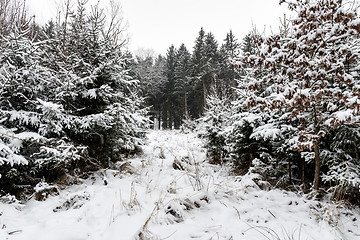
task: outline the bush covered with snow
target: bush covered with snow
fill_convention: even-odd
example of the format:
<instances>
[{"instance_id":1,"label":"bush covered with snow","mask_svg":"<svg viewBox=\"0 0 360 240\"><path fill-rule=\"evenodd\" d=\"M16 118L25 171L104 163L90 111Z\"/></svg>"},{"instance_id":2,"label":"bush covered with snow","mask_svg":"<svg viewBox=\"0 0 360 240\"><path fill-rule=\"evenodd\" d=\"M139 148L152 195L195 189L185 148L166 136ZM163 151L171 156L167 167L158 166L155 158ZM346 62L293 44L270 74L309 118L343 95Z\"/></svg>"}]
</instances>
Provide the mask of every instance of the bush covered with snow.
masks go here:
<instances>
[{"instance_id":1,"label":"bush covered with snow","mask_svg":"<svg viewBox=\"0 0 360 240\"><path fill-rule=\"evenodd\" d=\"M229 156L228 145L226 141L228 135L228 131L227 133L230 117L230 100L226 98L222 99L215 95L213 95L208 97L207 101L208 105L207 111L203 118L201 118L199 124L203 129L203 133L199 132L201 136L207 140L205 145L208 150L208 157L210 162L219 164L224 162L228 160Z\"/></svg>"}]
</instances>

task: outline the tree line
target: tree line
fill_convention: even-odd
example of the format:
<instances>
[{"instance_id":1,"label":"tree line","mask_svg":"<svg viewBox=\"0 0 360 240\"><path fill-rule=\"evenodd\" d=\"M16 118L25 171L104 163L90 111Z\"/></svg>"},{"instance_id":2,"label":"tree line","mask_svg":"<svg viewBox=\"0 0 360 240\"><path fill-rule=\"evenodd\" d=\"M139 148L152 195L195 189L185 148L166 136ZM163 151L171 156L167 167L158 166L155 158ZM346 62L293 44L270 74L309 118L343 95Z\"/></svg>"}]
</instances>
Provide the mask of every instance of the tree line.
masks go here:
<instances>
[{"instance_id":1,"label":"tree line","mask_svg":"<svg viewBox=\"0 0 360 240\"><path fill-rule=\"evenodd\" d=\"M223 42L220 46L215 37L211 32L206 33L202 27L197 37L192 51L188 50L183 43L178 49L173 45L169 47L165 56L153 56L153 54L140 54L141 56L135 56L135 61L132 68L134 76L139 79L142 87L142 91L147 103L151 108L152 117L157 119L163 129L177 129L181 127L184 121L199 119L204 114L207 104L207 97L214 92L221 95L230 95L236 85L235 79L239 79L239 72L235 70L231 60L239 56L241 48L247 49L250 46L245 44L248 39L244 39L243 44L237 40L232 31L228 32Z\"/></svg>"}]
</instances>

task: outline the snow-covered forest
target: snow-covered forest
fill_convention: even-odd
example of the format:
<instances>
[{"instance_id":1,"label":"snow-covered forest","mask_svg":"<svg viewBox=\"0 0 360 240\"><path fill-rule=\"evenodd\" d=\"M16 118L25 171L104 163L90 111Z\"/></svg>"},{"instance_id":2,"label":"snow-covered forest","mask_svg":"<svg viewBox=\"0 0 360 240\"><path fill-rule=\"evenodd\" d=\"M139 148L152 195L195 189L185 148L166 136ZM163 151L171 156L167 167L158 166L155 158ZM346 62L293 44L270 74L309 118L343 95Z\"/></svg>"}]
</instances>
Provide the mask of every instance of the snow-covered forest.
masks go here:
<instances>
[{"instance_id":1,"label":"snow-covered forest","mask_svg":"<svg viewBox=\"0 0 360 240\"><path fill-rule=\"evenodd\" d=\"M84 0L65 0L62 12L43 25L27 12L26 0L0 0L0 227L0 239L289 239L360 239L360 15L360 2L355 0L279 0L293 15L279 19L279 30L266 34L255 27L245 36L236 36L231 29L222 40L202 27L194 38L193 48L170 45L165 55L159 55L150 50L131 52L127 47L126 28L121 6L112 0L109 8L103 8L99 1L95 6Z\"/></svg>"}]
</instances>

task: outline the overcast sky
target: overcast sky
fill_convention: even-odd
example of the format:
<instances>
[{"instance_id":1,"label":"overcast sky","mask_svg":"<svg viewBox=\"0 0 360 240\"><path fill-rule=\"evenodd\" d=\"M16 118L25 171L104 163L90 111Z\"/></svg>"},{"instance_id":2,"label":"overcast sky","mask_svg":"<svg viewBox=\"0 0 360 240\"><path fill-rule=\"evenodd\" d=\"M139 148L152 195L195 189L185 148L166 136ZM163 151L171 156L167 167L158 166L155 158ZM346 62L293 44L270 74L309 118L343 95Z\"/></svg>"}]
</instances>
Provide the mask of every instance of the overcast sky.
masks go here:
<instances>
[{"instance_id":1,"label":"overcast sky","mask_svg":"<svg viewBox=\"0 0 360 240\"><path fill-rule=\"evenodd\" d=\"M177 48L181 43L185 43L188 48L192 49L195 40L201 27L207 32L212 32L221 43L230 29L240 41L252 28L253 24L259 29L263 30L265 26L269 32L271 26L274 31L278 31L279 19L288 11L285 5L279 6L279 0L119 0L122 6L124 16L127 21L129 26L127 31L130 37L130 42L129 49L133 51L139 48L153 48L155 52L164 54L169 46L173 43ZM42 23L49 18L55 18L59 3L65 2L63 0L26 0L29 6L29 10L36 15L37 21ZM101 1L106 2L109 0L102 0Z\"/></svg>"}]
</instances>

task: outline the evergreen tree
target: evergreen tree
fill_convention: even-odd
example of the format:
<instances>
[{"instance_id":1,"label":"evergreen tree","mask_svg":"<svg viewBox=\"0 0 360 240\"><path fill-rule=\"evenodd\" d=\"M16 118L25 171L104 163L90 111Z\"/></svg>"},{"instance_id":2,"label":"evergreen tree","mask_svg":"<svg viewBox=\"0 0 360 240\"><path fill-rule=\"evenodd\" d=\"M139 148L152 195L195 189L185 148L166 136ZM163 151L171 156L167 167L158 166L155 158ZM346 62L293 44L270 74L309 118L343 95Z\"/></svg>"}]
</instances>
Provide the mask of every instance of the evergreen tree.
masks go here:
<instances>
[{"instance_id":1,"label":"evergreen tree","mask_svg":"<svg viewBox=\"0 0 360 240\"><path fill-rule=\"evenodd\" d=\"M203 109L205 100L204 91L204 86L202 76L203 78L206 63L205 52L205 32L202 27L195 42L195 44L191 59L191 67L192 71L190 84L192 89L189 98L189 112L191 117L195 119L199 118L201 116Z\"/></svg>"},{"instance_id":2,"label":"evergreen tree","mask_svg":"<svg viewBox=\"0 0 360 240\"><path fill-rule=\"evenodd\" d=\"M226 38L224 39L224 43L222 47L225 51L228 57L232 59L233 59L239 56L240 45L238 42L238 41L232 31L231 29L228 34L227 32Z\"/></svg>"},{"instance_id":3,"label":"evergreen tree","mask_svg":"<svg viewBox=\"0 0 360 240\"><path fill-rule=\"evenodd\" d=\"M164 94L166 83L166 58L160 55L155 59L154 67L153 65L154 72L152 80L148 87L149 95L152 96L153 102L152 100L152 105L154 109L156 117L155 117L158 121L159 122L159 126L156 128L160 129L160 126L162 120L161 118L162 104L164 100Z\"/></svg>"},{"instance_id":4,"label":"evergreen tree","mask_svg":"<svg viewBox=\"0 0 360 240\"><path fill-rule=\"evenodd\" d=\"M205 60L205 68L204 70L205 76L203 76L205 80L205 85L209 88L214 82L217 76L216 76L219 70L219 59L218 44L216 40L214 35L212 33L208 33L205 37L205 44L204 48Z\"/></svg>"},{"instance_id":5,"label":"evergreen tree","mask_svg":"<svg viewBox=\"0 0 360 240\"><path fill-rule=\"evenodd\" d=\"M177 50L173 45L171 46L170 46L167 52L166 59L166 73L165 96L165 101L162 108L163 110L162 125L164 129L168 129L167 128L171 129L173 128L175 113L174 93L175 75L176 58L177 54ZM178 127L180 126L176 126L174 127Z\"/></svg>"},{"instance_id":6,"label":"evergreen tree","mask_svg":"<svg viewBox=\"0 0 360 240\"><path fill-rule=\"evenodd\" d=\"M215 92L207 98L208 106L205 113L203 118L201 118L201 121L204 122L205 132L202 137L206 139L207 156L210 162L216 164L221 164L226 161L229 157L229 148L227 142L229 131L229 122L231 118L231 103L229 99L223 98L222 99L217 96Z\"/></svg>"},{"instance_id":7,"label":"evergreen tree","mask_svg":"<svg viewBox=\"0 0 360 240\"><path fill-rule=\"evenodd\" d=\"M328 168L328 172L322 175L322 179L326 182L341 184L349 191L353 188L356 192L360 184L360 170L359 147L360 133L358 123L353 125L341 125L331 131L330 132L327 137L328 141L324 141L320 146L324 149L321 153L321 158L325 160L324 165Z\"/></svg>"},{"instance_id":8,"label":"evergreen tree","mask_svg":"<svg viewBox=\"0 0 360 240\"><path fill-rule=\"evenodd\" d=\"M35 185L38 177L44 177L48 180L58 177L66 172L66 168L86 155L84 147L74 143L65 137L62 121L66 114L62 105L57 99L58 89L64 84L56 78L56 72L47 67L47 52L45 51L47 42L34 42L31 31L30 21L17 21L10 35L4 36L4 44L0 44L0 83L2 87L0 94L0 146L0 159L1 190L18 195L25 191L32 191L31 186ZM18 187L23 185L30 186L25 188Z\"/></svg>"},{"instance_id":9,"label":"evergreen tree","mask_svg":"<svg viewBox=\"0 0 360 240\"><path fill-rule=\"evenodd\" d=\"M210 91L212 85L214 85L219 71L219 66L220 56L218 50L218 44L213 34L208 32L206 35L202 27L196 40L192 57L191 61L192 69L191 79L192 91L189 101L191 102L190 115L194 118L199 118L203 113L204 109L206 106L206 98Z\"/></svg>"},{"instance_id":10,"label":"evergreen tree","mask_svg":"<svg viewBox=\"0 0 360 240\"><path fill-rule=\"evenodd\" d=\"M174 91L176 106L177 115L175 119L176 126L180 126L182 120L184 119L189 120L188 107L188 96L190 89L189 83L190 79L190 63L191 55L184 44L182 44L179 49L177 53L177 60L175 68L175 78Z\"/></svg>"},{"instance_id":11,"label":"evergreen tree","mask_svg":"<svg viewBox=\"0 0 360 240\"><path fill-rule=\"evenodd\" d=\"M254 47L253 43L252 45L252 40L251 33L248 34L244 37L242 42L241 45L241 51L243 54L250 53L248 54L253 54L255 50Z\"/></svg>"},{"instance_id":12,"label":"evergreen tree","mask_svg":"<svg viewBox=\"0 0 360 240\"><path fill-rule=\"evenodd\" d=\"M236 38L231 30L226 36L225 40L221 47L219 52L220 56L219 64L220 64L219 80L216 85L217 91L220 97L225 96L229 96L234 95L232 90L236 85L236 79L239 79L239 72L234 66L232 62L235 58L239 57L240 44L238 43Z\"/></svg>"},{"instance_id":13,"label":"evergreen tree","mask_svg":"<svg viewBox=\"0 0 360 240\"><path fill-rule=\"evenodd\" d=\"M61 96L65 109L70 112L73 117L73 121L67 123L66 128L69 135L77 141L89 146L91 156L100 159L102 163L106 165L108 160L115 160L119 158L118 154L127 151L133 151L140 144L139 140L143 135L141 128L146 126L146 120L141 117L142 113L140 106L141 100L138 96L138 82L131 79L125 65L127 61L124 57L121 40L111 37L113 34L105 31L105 15L102 9L97 5L92 7L89 16L85 10L86 1L79 1L76 14L72 16L69 23L70 27L67 31L67 36L64 43L63 56L65 56L65 71L62 75L67 76L68 85Z\"/></svg>"},{"instance_id":14,"label":"evergreen tree","mask_svg":"<svg viewBox=\"0 0 360 240\"><path fill-rule=\"evenodd\" d=\"M133 63L130 65L131 72L135 78L139 80L142 95L147 98L147 94L148 90L153 86L151 86L151 82L153 78L154 72L154 67L153 69L154 64L154 60L152 56L148 56L144 58L140 56L136 56Z\"/></svg>"},{"instance_id":15,"label":"evergreen tree","mask_svg":"<svg viewBox=\"0 0 360 240\"><path fill-rule=\"evenodd\" d=\"M207 33L205 37L204 53L205 63L201 78L203 90L202 93L203 100L203 104L201 107L204 111L204 109L207 105L207 96L209 95L210 91L215 89L216 82L218 79L218 73L220 69L219 66L219 62L220 58L218 50L218 44L213 34L211 33Z\"/></svg>"}]
</instances>

